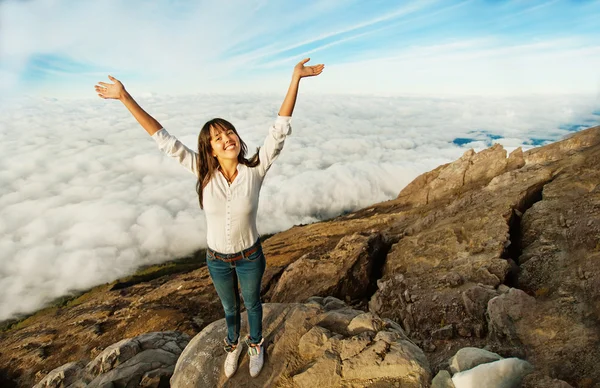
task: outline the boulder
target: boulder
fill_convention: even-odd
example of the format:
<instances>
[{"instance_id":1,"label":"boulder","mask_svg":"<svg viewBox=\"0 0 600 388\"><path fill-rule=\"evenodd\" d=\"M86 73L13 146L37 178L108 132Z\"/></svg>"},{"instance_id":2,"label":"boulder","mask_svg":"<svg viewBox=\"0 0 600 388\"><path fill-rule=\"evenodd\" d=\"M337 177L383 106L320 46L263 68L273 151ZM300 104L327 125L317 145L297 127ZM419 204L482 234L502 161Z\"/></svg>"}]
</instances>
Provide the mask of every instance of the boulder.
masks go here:
<instances>
[{"instance_id":1,"label":"boulder","mask_svg":"<svg viewBox=\"0 0 600 388\"><path fill-rule=\"evenodd\" d=\"M248 367L248 356L244 354L241 358L238 371L228 380L221 369L226 355L222 345L226 332L226 325L224 319L212 323L191 340L178 361L170 384L179 388L203 386L237 387L280 386L313 387L339 386L368 387L380 384L387 386L398 384L403 387L422 387L428 385L431 377L428 362L424 354L405 334L400 327L373 314L352 309L346 306L328 309L315 298L311 298L310 302L305 304L298 303L290 304L267 303L263 305L263 333L266 345L265 364L259 376L249 380ZM246 321L244 312L242 332L246 330Z\"/></svg>"},{"instance_id":2,"label":"boulder","mask_svg":"<svg viewBox=\"0 0 600 388\"><path fill-rule=\"evenodd\" d=\"M533 366L526 361L515 358L508 358L488 363L485 363L468 370L454 374L452 380L456 388L479 388L483 387L490 388L519 388L523 378L529 373L533 372Z\"/></svg>"},{"instance_id":3,"label":"boulder","mask_svg":"<svg viewBox=\"0 0 600 388\"><path fill-rule=\"evenodd\" d=\"M475 367L481 364L496 361L502 359L501 355L483 349L468 347L459 350L452 358L448 360L450 371L453 373L461 372Z\"/></svg>"},{"instance_id":4,"label":"boulder","mask_svg":"<svg viewBox=\"0 0 600 388\"><path fill-rule=\"evenodd\" d=\"M71 386L76 386L78 381L82 377L82 373L85 367L85 363L78 361L80 362L71 362L54 369L47 374L39 383L34 386L34 388L55 388Z\"/></svg>"},{"instance_id":5,"label":"boulder","mask_svg":"<svg viewBox=\"0 0 600 388\"><path fill-rule=\"evenodd\" d=\"M431 388L455 388L455 386L452 380L451 376L449 372L445 370L441 370L437 374L432 381L431 386Z\"/></svg>"},{"instance_id":6,"label":"boulder","mask_svg":"<svg viewBox=\"0 0 600 388\"><path fill-rule=\"evenodd\" d=\"M176 361L190 339L188 335L176 332L153 332L120 341L108 347L103 351L92 361L86 365L82 362L71 362L53 370L35 386L36 388L53 387L89 388L115 386L132 387L137 386L157 388L164 385L172 375Z\"/></svg>"}]
</instances>

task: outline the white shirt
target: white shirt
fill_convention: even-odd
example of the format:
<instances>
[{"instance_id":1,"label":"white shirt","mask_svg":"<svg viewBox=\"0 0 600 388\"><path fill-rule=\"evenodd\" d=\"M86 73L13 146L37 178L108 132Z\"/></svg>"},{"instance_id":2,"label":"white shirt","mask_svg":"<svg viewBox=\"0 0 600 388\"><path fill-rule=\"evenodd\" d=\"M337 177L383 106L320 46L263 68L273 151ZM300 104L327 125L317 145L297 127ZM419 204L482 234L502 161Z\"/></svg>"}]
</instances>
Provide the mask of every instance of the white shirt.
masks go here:
<instances>
[{"instance_id":1,"label":"white shirt","mask_svg":"<svg viewBox=\"0 0 600 388\"><path fill-rule=\"evenodd\" d=\"M238 174L230 186L225 178L219 171L215 171L208 184L203 190L203 202L207 223L207 241L208 247L220 253L235 253L251 247L255 243L259 236L256 225L256 220L260 189L265 175L283 147L286 136L291 134L291 116L278 116L273 126L270 127L269 132L259 152L260 165L251 168L242 164L237 165ZM188 148L175 137L162 128L152 136L157 143L159 148L166 154L177 159L181 165L198 177L197 153Z\"/></svg>"}]
</instances>

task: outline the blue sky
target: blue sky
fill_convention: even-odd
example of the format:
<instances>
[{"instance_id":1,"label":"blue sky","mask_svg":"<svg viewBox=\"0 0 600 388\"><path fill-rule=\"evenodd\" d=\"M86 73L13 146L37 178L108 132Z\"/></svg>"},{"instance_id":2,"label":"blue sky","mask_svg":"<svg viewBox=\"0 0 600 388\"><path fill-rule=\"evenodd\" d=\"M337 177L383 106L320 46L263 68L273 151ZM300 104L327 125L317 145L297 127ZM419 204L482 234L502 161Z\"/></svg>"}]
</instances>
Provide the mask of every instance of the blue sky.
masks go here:
<instances>
[{"instance_id":1,"label":"blue sky","mask_svg":"<svg viewBox=\"0 0 600 388\"><path fill-rule=\"evenodd\" d=\"M130 1L6 0L0 2L0 86L6 93L51 96L89 96L94 84L112 74L140 93L179 94L202 92L251 93L276 92L287 86L287 78L294 64L305 57L312 57L311 63L326 63L326 69L319 82L307 83L307 90L322 93L396 94L471 94L494 95L583 93L596 95L600 89L600 1L404 1L241 1Z\"/></svg>"}]
</instances>

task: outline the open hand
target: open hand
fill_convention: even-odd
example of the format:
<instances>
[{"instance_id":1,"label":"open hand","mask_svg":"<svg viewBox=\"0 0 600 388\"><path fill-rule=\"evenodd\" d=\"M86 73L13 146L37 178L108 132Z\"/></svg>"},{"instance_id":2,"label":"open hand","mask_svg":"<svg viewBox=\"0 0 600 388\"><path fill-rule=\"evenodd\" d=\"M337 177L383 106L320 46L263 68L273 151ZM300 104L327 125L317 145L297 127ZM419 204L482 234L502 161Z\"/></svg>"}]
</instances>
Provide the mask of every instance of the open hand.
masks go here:
<instances>
[{"instance_id":1,"label":"open hand","mask_svg":"<svg viewBox=\"0 0 600 388\"><path fill-rule=\"evenodd\" d=\"M96 86L95 84L95 89L99 97L106 99L120 99L124 96L126 92L124 87L122 83L118 80L108 74L108 78L115 83L98 82Z\"/></svg>"},{"instance_id":2,"label":"open hand","mask_svg":"<svg viewBox=\"0 0 600 388\"><path fill-rule=\"evenodd\" d=\"M320 64L312 66L304 66L311 58L306 58L301 61L295 66L293 75L300 78L314 76L321 74L324 68L324 64Z\"/></svg>"}]
</instances>

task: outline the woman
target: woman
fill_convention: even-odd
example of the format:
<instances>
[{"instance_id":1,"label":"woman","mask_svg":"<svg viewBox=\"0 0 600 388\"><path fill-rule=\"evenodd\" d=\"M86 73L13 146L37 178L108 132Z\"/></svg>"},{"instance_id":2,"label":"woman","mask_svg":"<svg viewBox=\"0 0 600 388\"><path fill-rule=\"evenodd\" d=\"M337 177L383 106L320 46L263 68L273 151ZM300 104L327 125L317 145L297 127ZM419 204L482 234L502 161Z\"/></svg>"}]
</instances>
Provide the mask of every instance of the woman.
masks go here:
<instances>
[{"instance_id":1,"label":"woman","mask_svg":"<svg viewBox=\"0 0 600 388\"><path fill-rule=\"evenodd\" d=\"M290 122L296 100L300 80L305 77L316 76L323 71L324 65L304 66L311 58L305 58L294 67L292 80L275 122L262 146L252 158L246 159L247 148L232 124L219 118L208 121L200 131L198 139L198 153L192 151L171 135L152 117L141 108L128 93L121 82L109 75L110 83L99 82L94 88L102 99L119 99L167 155L174 157L185 167L196 175L200 207L205 210L207 222L207 267L224 309L228 333L224 340L227 353L224 368L227 378L235 373L243 346L240 342L240 303L238 285L239 281L248 317L249 335L245 341L248 347L250 376L255 377L260 373L264 360L264 352L262 332L262 304L260 298L261 281L266 265L256 226L258 197L265 174L282 149L286 136L291 134Z\"/></svg>"}]
</instances>

